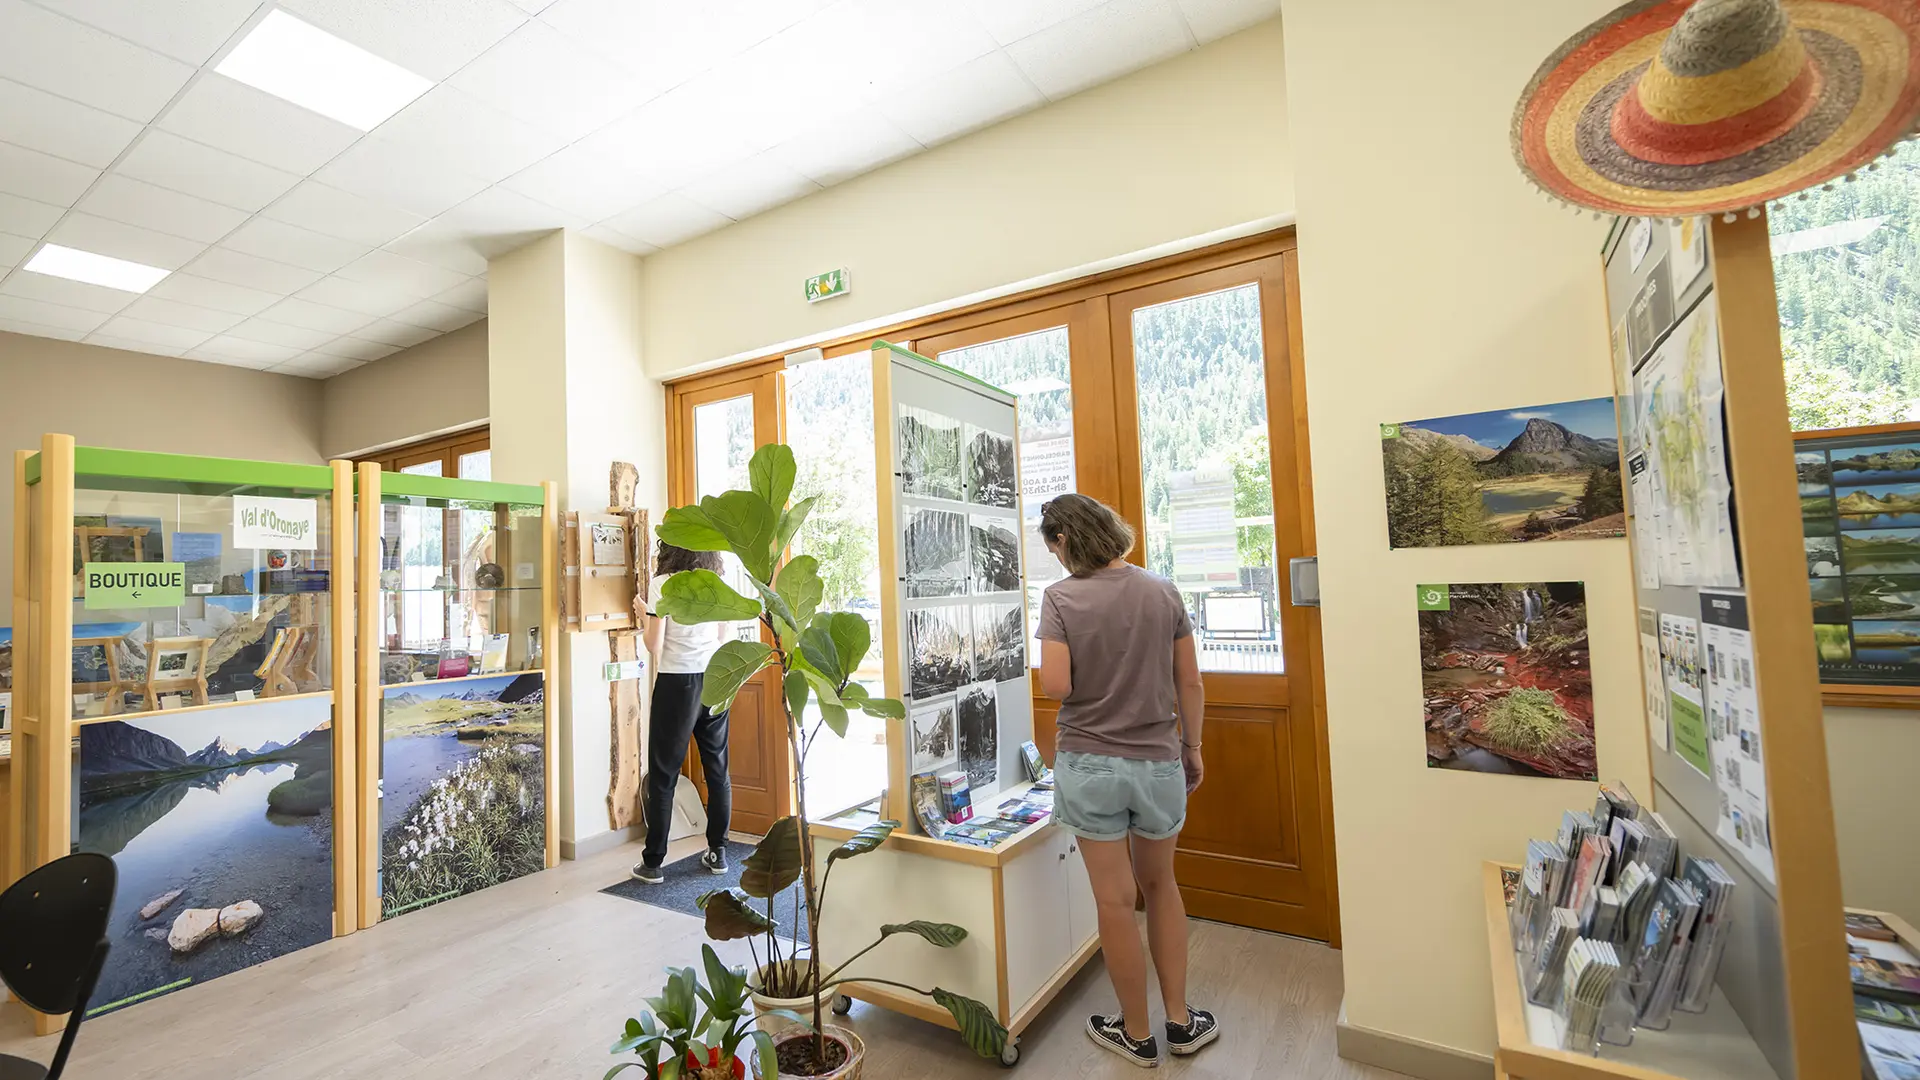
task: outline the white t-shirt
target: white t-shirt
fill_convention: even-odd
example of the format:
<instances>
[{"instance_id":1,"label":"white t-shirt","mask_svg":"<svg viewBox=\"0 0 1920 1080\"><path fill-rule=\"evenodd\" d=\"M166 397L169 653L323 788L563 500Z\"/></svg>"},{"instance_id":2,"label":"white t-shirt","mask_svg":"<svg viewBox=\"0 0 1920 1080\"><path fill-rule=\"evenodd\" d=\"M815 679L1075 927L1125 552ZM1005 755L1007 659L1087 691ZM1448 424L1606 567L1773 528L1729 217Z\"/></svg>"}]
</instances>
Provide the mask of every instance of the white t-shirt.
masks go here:
<instances>
[{"instance_id":1,"label":"white t-shirt","mask_svg":"<svg viewBox=\"0 0 1920 1080\"><path fill-rule=\"evenodd\" d=\"M735 623L717 622L683 625L671 619L664 619L665 627L660 653L656 659L657 672L672 674L704 674L710 659L723 643L735 636ZM662 585L671 575L658 575L652 579L652 595L657 596Z\"/></svg>"}]
</instances>

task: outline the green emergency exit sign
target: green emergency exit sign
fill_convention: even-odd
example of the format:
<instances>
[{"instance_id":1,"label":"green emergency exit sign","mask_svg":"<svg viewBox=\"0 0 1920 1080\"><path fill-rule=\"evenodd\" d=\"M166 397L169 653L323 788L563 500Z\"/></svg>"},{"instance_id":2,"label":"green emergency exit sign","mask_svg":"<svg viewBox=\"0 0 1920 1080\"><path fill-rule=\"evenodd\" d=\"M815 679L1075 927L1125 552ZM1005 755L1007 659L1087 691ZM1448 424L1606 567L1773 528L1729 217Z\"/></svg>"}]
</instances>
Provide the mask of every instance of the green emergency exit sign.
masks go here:
<instances>
[{"instance_id":1,"label":"green emergency exit sign","mask_svg":"<svg viewBox=\"0 0 1920 1080\"><path fill-rule=\"evenodd\" d=\"M805 284L805 295L808 302L813 303L850 293L850 276L847 269L841 268L808 278Z\"/></svg>"}]
</instances>

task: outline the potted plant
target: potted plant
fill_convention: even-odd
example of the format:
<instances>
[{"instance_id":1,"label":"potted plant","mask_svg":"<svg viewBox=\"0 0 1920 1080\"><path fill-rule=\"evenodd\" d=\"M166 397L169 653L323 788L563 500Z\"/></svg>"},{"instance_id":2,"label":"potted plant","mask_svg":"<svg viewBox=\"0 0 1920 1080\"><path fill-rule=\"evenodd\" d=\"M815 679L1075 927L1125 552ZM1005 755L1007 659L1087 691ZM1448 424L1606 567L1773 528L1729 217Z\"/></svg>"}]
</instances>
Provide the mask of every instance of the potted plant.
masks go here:
<instances>
[{"instance_id":1,"label":"potted plant","mask_svg":"<svg viewBox=\"0 0 1920 1080\"><path fill-rule=\"evenodd\" d=\"M627 1021L623 1035L610 1049L613 1054L634 1053L641 1060L619 1063L605 1074L609 1080L627 1068L641 1067L646 1080L744 1080L748 1072L740 1051L744 1042L753 1041L759 1075L770 1078L777 1069L776 1046L767 1031L751 1029L777 1017L806 1028L797 1015L763 1010L756 1016L747 1008L748 974L745 968L730 968L722 963L710 944L704 946L703 959L710 985L702 988L695 968L668 969L668 982L660 996L647 999L648 1010Z\"/></svg>"},{"instance_id":2,"label":"potted plant","mask_svg":"<svg viewBox=\"0 0 1920 1080\"><path fill-rule=\"evenodd\" d=\"M661 584L656 611L681 623L757 620L769 641L728 641L712 658L705 673L702 700L711 709L727 708L745 683L772 666L780 674L788 740L798 776L798 815L777 821L744 864L741 887L702 897L708 934L717 940L758 939L756 995L808 1004L811 1030L780 1033L775 1042L801 1044L782 1051L783 1075L811 1077L857 1075L860 1044L851 1034L822 1025L822 1002L842 978L846 965L822 972L819 912L834 863L880 848L899 823L886 821L866 829L828 854L825 875L817 874L804 783L808 753L823 729L844 737L851 709L890 720L904 719L905 707L897 700L874 697L852 678L871 646L869 624L859 613L821 610L825 589L811 556L784 557L812 507L813 497L788 505L797 471L792 450L772 443L757 450L749 462L749 490L733 490L667 511L656 530L661 541L690 550L730 552L737 557L758 598L743 596L710 570L683 571ZM967 1043L981 1055L998 1059L1005 1051L1008 1035L986 1004L937 988L931 990L889 983L931 998L950 1012ZM773 900L799 880L811 946L805 957L782 947ZM968 936L962 927L920 921L885 926L880 940L852 955L855 960L893 935L910 934L938 947L953 948ZM820 719L809 728L805 721L809 703L817 704ZM753 900L764 901L764 912L753 909Z\"/></svg>"}]
</instances>

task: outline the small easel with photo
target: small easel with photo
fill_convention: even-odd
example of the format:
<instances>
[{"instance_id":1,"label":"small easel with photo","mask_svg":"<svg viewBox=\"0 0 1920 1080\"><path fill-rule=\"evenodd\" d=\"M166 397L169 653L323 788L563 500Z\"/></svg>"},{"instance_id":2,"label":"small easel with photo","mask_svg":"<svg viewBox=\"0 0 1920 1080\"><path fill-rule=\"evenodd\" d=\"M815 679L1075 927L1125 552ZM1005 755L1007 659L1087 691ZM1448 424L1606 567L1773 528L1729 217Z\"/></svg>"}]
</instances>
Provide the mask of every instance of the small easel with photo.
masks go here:
<instances>
[{"instance_id":1,"label":"small easel with photo","mask_svg":"<svg viewBox=\"0 0 1920 1080\"><path fill-rule=\"evenodd\" d=\"M266 698L288 696L299 692L296 676L296 658L310 650L308 646L314 630L311 626L295 625L276 630L274 640L263 662L255 671L255 676L265 680L259 696ZM306 660L307 670L311 673L311 660Z\"/></svg>"},{"instance_id":2,"label":"small easel with photo","mask_svg":"<svg viewBox=\"0 0 1920 1080\"><path fill-rule=\"evenodd\" d=\"M102 681L84 681L75 677L70 691L75 695L108 694L107 709L108 714L118 713L123 707L122 700L125 692L130 689L121 678L116 648L123 639L121 635L76 637L71 640L76 672L92 670L96 667L104 667L108 677Z\"/></svg>"},{"instance_id":3,"label":"small easel with photo","mask_svg":"<svg viewBox=\"0 0 1920 1080\"><path fill-rule=\"evenodd\" d=\"M205 666L212 639L192 637L154 639L149 648L149 660L143 694L143 708L148 711L159 710L162 696L185 694L188 704L204 705L209 703L209 691L205 676Z\"/></svg>"}]
</instances>

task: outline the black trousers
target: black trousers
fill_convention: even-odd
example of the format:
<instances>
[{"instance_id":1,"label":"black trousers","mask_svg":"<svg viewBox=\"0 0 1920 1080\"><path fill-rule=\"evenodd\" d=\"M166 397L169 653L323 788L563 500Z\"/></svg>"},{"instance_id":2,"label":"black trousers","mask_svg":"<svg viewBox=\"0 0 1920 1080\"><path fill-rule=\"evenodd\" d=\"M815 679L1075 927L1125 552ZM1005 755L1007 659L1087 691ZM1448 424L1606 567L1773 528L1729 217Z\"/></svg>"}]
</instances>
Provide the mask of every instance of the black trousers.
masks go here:
<instances>
[{"instance_id":1,"label":"black trousers","mask_svg":"<svg viewBox=\"0 0 1920 1080\"><path fill-rule=\"evenodd\" d=\"M675 789L690 742L697 744L707 789L707 843L710 848L723 847L730 827L731 789L728 768L728 713L714 713L701 703L703 674L656 673L653 690L645 797L647 834L643 854L645 865L660 867L668 849Z\"/></svg>"}]
</instances>

